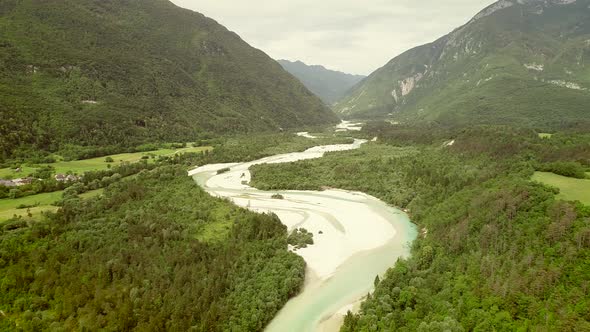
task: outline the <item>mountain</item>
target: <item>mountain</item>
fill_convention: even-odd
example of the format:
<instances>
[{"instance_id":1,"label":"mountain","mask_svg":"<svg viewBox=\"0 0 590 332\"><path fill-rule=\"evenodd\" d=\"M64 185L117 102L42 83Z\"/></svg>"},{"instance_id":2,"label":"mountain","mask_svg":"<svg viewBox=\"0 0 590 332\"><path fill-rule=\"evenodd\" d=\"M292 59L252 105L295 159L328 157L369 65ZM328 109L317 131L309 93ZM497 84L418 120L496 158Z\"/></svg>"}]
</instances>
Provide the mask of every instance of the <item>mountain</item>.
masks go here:
<instances>
[{"instance_id":1,"label":"mountain","mask_svg":"<svg viewBox=\"0 0 590 332\"><path fill-rule=\"evenodd\" d=\"M67 143L82 145L136 144L151 141L192 139L207 132L219 133L275 130L305 125L337 122L336 117L322 102L262 51L252 48L237 35L201 14L180 8L166 0L99 0L71 0L49 1L27 0L0 0L0 158L9 156L17 149L30 146L41 149L54 149Z\"/></svg>"},{"instance_id":2,"label":"mountain","mask_svg":"<svg viewBox=\"0 0 590 332\"><path fill-rule=\"evenodd\" d=\"M572 125L590 119L590 10L590 0L502 0L484 9L465 25L432 43L414 48L393 59L358 85L336 105L335 110L346 117L366 118L389 117L399 121L412 121L431 122L447 125L471 123L517 124L545 128Z\"/></svg>"},{"instance_id":3,"label":"mountain","mask_svg":"<svg viewBox=\"0 0 590 332\"><path fill-rule=\"evenodd\" d=\"M278 60L279 64L287 71L297 78L312 92L321 98L326 104L331 105L343 97L352 87L365 78L365 76L348 74L337 71L330 70L318 65L308 65L300 61L293 62L286 60Z\"/></svg>"}]
</instances>

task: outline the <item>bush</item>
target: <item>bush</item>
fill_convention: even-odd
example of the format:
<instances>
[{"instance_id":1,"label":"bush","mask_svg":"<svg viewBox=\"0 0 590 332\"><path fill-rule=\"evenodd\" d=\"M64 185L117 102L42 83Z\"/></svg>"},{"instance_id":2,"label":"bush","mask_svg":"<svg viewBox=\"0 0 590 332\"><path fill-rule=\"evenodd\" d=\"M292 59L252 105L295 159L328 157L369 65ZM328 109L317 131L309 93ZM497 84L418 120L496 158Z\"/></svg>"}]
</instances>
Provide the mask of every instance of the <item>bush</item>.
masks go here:
<instances>
[{"instance_id":1,"label":"bush","mask_svg":"<svg viewBox=\"0 0 590 332\"><path fill-rule=\"evenodd\" d=\"M277 194L272 195L271 198L274 199L280 199L280 200L284 199L284 196L280 194L277 193Z\"/></svg>"},{"instance_id":2,"label":"bush","mask_svg":"<svg viewBox=\"0 0 590 332\"><path fill-rule=\"evenodd\" d=\"M18 198L22 196L22 194L21 190L17 189L10 189L8 195L8 196L10 199L14 199Z\"/></svg>"},{"instance_id":3,"label":"bush","mask_svg":"<svg viewBox=\"0 0 590 332\"><path fill-rule=\"evenodd\" d=\"M55 168L49 165L39 168L35 173L33 173L32 177L46 180L51 178L52 174L55 172Z\"/></svg>"},{"instance_id":4,"label":"bush","mask_svg":"<svg viewBox=\"0 0 590 332\"><path fill-rule=\"evenodd\" d=\"M113 163L114 161L114 159L113 158L109 156L110 157L106 157L105 160L105 162L109 163Z\"/></svg>"},{"instance_id":5,"label":"bush","mask_svg":"<svg viewBox=\"0 0 590 332\"><path fill-rule=\"evenodd\" d=\"M217 174L221 174L229 172L231 169L228 167L220 169L217 172Z\"/></svg>"},{"instance_id":6,"label":"bush","mask_svg":"<svg viewBox=\"0 0 590 332\"><path fill-rule=\"evenodd\" d=\"M314 244L313 238L313 234L308 231L304 228L296 228L288 237L287 242L291 245L296 249L306 248L308 244L309 246Z\"/></svg>"},{"instance_id":7,"label":"bush","mask_svg":"<svg viewBox=\"0 0 590 332\"><path fill-rule=\"evenodd\" d=\"M39 206L39 203L35 204L21 204L16 207L18 209L26 209L33 208Z\"/></svg>"}]
</instances>

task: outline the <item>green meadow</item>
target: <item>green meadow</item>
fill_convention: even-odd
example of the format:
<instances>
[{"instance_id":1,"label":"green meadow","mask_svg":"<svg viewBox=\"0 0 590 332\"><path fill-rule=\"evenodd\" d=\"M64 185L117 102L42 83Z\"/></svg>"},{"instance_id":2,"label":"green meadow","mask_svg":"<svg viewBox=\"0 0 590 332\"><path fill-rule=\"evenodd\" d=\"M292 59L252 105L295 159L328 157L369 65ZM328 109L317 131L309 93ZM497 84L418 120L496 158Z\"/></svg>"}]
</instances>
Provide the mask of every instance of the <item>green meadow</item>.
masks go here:
<instances>
[{"instance_id":1,"label":"green meadow","mask_svg":"<svg viewBox=\"0 0 590 332\"><path fill-rule=\"evenodd\" d=\"M540 133L538 134L540 138L545 139L550 139L553 135L554 134L546 133Z\"/></svg>"},{"instance_id":2,"label":"green meadow","mask_svg":"<svg viewBox=\"0 0 590 332\"><path fill-rule=\"evenodd\" d=\"M53 205L62 198L63 191L55 191L57 192L45 193L14 199L0 199L0 222L11 218L15 216L19 216L26 217L30 212L32 216L37 216L46 211L55 211L59 208ZM98 190L89 191L80 195L83 198L87 198L99 195L103 192L103 189L96 189ZM30 206L30 208L18 208L22 206Z\"/></svg>"},{"instance_id":3,"label":"green meadow","mask_svg":"<svg viewBox=\"0 0 590 332\"><path fill-rule=\"evenodd\" d=\"M577 200L587 205L590 205L590 179L579 179L567 177L548 172L535 172L532 179L534 180L560 189L560 192L558 196L560 199L573 201Z\"/></svg>"}]
</instances>

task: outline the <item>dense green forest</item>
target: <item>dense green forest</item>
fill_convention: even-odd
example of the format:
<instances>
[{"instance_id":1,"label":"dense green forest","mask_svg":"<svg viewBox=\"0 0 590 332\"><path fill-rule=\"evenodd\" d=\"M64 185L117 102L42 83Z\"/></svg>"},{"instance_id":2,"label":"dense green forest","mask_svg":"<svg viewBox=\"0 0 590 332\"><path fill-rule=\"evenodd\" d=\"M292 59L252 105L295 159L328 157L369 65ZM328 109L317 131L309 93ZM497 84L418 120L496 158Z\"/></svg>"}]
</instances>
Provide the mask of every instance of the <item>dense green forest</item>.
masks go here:
<instances>
[{"instance_id":1,"label":"dense green forest","mask_svg":"<svg viewBox=\"0 0 590 332\"><path fill-rule=\"evenodd\" d=\"M0 229L0 308L5 316L0 319L0 330L142 330L249 331L260 330L292 295L297 293L303 281L305 264L301 258L287 251L287 232L276 216L256 214L236 207L229 202L211 197L197 186L181 166L161 166L154 170L143 172L133 179L118 182L110 186L101 197L82 201L76 195L66 197L62 209L42 222L17 220L4 224Z\"/></svg>"},{"instance_id":2,"label":"dense green forest","mask_svg":"<svg viewBox=\"0 0 590 332\"><path fill-rule=\"evenodd\" d=\"M0 148L0 162L15 155L26 155L39 150L57 151L68 145L77 145L107 148L111 146L130 147L150 142L177 141L192 141L216 133L274 131L302 126L335 123L337 118L323 103L277 63L261 51L251 47L238 36L213 20L202 15L176 6L167 0L122 1L70 0L57 1L17 0L0 0L0 7Z\"/></svg>"},{"instance_id":3,"label":"dense green forest","mask_svg":"<svg viewBox=\"0 0 590 332\"><path fill-rule=\"evenodd\" d=\"M325 186L366 192L396 206L408 209L412 219L421 229L421 236L413 243L411 259L401 260L391 268L362 305L360 313L347 315L342 331L513 331L517 330L558 331L585 331L590 329L590 302L588 298L590 274L590 207L578 203L555 200L558 189L532 182L530 178L536 169L547 167L588 169L590 165L590 138L587 133L560 133L542 140L536 132L505 127L475 127L455 131L437 128L425 132L423 128L399 127L381 123L367 125L364 131L367 138L378 136L378 143L368 143L359 150L331 153L320 159L277 165L259 165L254 167L252 185L262 189L320 189Z\"/></svg>"}]
</instances>

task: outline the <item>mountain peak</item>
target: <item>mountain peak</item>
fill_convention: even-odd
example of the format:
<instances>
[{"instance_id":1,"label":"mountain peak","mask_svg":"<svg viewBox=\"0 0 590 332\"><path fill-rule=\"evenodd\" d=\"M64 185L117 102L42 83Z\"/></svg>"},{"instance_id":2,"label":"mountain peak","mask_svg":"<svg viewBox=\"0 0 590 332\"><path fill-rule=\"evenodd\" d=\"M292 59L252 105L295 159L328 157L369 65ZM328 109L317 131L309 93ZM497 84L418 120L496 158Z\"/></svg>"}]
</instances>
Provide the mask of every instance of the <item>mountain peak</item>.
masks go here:
<instances>
[{"instance_id":1,"label":"mountain peak","mask_svg":"<svg viewBox=\"0 0 590 332\"><path fill-rule=\"evenodd\" d=\"M500 0L487 7L477 14L472 20L473 21L477 20L484 17L488 16L500 10L517 5L531 5L540 6L546 7L552 5L566 5L571 4L576 2L578 0Z\"/></svg>"}]
</instances>

